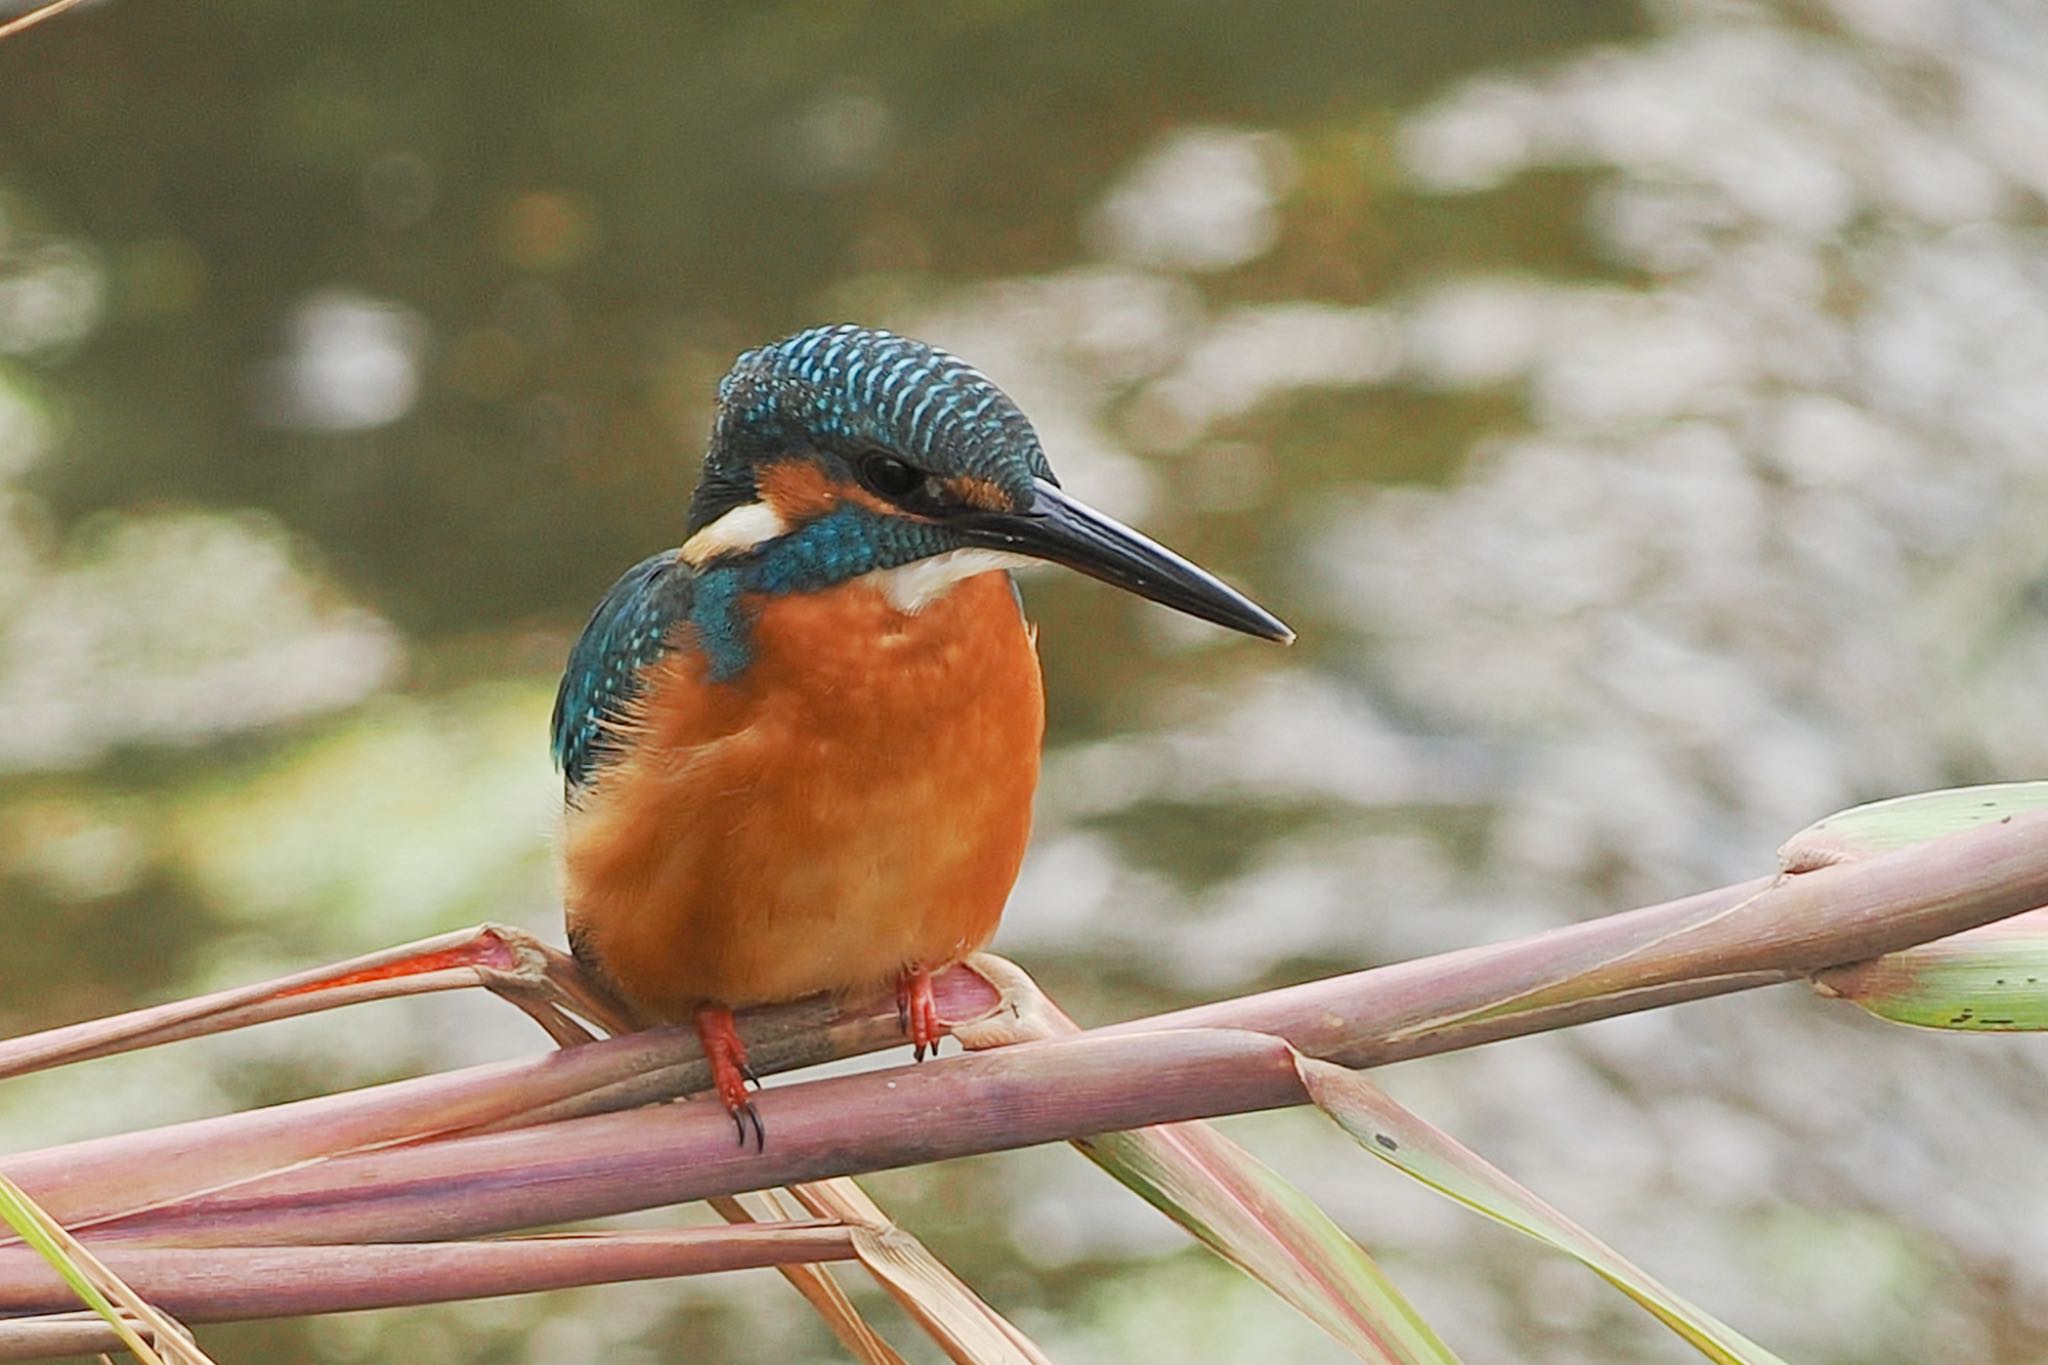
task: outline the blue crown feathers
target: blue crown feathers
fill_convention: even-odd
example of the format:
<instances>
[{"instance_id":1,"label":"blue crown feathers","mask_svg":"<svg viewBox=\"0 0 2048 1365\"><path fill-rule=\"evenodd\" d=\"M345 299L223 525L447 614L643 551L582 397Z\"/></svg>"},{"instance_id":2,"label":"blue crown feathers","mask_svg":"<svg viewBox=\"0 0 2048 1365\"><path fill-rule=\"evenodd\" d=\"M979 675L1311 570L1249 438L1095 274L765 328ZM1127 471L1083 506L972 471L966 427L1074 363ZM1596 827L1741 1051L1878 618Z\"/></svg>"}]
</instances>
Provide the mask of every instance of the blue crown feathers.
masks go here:
<instances>
[{"instance_id":1,"label":"blue crown feathers","mask_svg":"<svg viewBox=\"0 0 2048 1365\"><path fill-rule=\"evenodd\" d=\"M719 387L719 408L691 521L693 530L752 496L752 467L805 449L848 458L879 448L934 474L974 476L991 482L1022 503L1030 499L1032 478L1053 478L1034 428L1014 402L983 373L954 356L911 338L847 323L810 329L742 354Z\"/></svg>"}]
</instances>

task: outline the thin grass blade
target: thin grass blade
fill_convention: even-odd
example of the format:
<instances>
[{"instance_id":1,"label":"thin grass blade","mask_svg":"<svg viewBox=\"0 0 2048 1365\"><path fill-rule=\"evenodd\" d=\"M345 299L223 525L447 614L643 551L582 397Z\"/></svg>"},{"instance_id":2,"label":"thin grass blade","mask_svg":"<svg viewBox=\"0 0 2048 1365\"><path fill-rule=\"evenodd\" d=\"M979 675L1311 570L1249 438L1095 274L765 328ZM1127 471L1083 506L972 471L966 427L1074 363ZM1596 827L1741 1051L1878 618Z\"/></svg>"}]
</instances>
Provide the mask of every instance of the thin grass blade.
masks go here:
<instances>
[{"instance_id":1,"label":"thin grass blade","mask_svg":"<svg viewBox=\"0 0 2048 1365\"><path fill-rule=\"evenodd\" d=\"M902 1358L861 1315L826 1267L818 1264L794 1264L777 1267L787 1281L798 1291L828 1325L835 1337L862 1365L906 1365ZM747 1205L740 1196L718 1196L707 1201L729 1224L757 1224L777 1217L775 1209L760 1213ZM775 1202L774 1193L765 1193L755 1197L771 1205Z\"/></svg>"},{"instance_id":2,"label":"thin grass blade","mask_svg":"<svg viewBox=\"0 0 2048 1365\"><path fill-rule=\"evenodd\" d=\"M63 1280L68 1289L104 1319L123 1345L144 1365L213 1365L181 1325L133 1290L14 1183L0 1175L0 1213L27 1245Z\"/></svg>"},{"instance_id":3,"label":"thin grass blade","mask_svg":"<svg viewBox=\"0 0 2048 1365\"><path fill-rule=\"evenodd\" d=\"M1311 1058L1296 1058L1303 1083L1316 1103L1373 1155L1459 1203L1576 1258L1621 1290L1717 1365L1786 1365L1780 1358L1683 1299L1580 1226L1447 1135L1393 1101L1360 1073Z\"/></svg>"},{"instance_id":4,"label":"thin grass blade","mask_svg":"<svg viewBox=\"0 0 2048 1365\"><path fill-rule=\"evenodd\" d=\"M851 1180L835 1179L791 1185L789 1193L815 1215L837 1218L853 1229L854 1247L863 1264L957 1365L1051 1365L1048 1357L1025 1335L940 1261L913 1236L901 1229Z\"/></svg>"},{"instance_id":5,"label":"thin grass blade","mask_svg":"<svg viewBox=\"0 0 2048 1365\"><path fill-rule=\"evenodd\" d=\"M100 1316L119 1340L143 1365L161 1365L161 1357L122 1315L95 1282L89 1270L63 1248L50 1232L51 1222L13 1182L0 1175L0 1218L51 1267L77 1298Z\"/></svg>"},{"instance_id":6,"label":"thin grass blade","mask_svg":"<svg viewBox=\"0 0 2048 1365\"><path fill-rule=\"evenodd\" d=\"M898 1229L857 1228L853 1235L858 1258L888 1293L916 1320L956 1365L1050 1365L1049 1358L937 1260L916 1239Z\"/></svg>"}]
</instances>

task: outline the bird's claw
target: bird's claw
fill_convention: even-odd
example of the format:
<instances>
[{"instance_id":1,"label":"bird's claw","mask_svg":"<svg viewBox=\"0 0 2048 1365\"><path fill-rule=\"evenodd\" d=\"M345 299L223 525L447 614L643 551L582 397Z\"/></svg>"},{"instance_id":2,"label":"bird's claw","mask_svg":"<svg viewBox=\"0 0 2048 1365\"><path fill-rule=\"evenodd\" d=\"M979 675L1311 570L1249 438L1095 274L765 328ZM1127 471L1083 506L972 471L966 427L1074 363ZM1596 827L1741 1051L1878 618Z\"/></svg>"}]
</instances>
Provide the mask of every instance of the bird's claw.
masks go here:
<instances>
[{"instance_id":1,"label":"bird's claw","mask_svg":"<svg viewBox=\"0 0 2048 1365\"><path fill-rule=\"evenodd\" d=\"M697 1011L695 1022L718 1095L735 1122L738 1144L743 1150L747 1145L750 1125L756 1151L765 1151L765 1131L759 1112L746 1092L749 1082L758 1090L762 1082L749 1064L745 1048L737 1032L730 1009L707 1005Z\"/></svg>"},{"instance_id":2,"label":"bird's claw","mask_svg":"<svg viewBox=\"0 0 2048 1365\"><path fill-rule=\"evenodd\" d=\"M945 1031L939 1020L930 973L920 968L905 973L899 983L897 997L899 1027L912 1042L914 1059L921 1062L928 1055L937 1057L939 1042Z\"/></svg>"},{"instance_id":3,"label":"bird's claw","mask_svg":"<svg viewBox=\"0 0 2048 1365\"><path fill-rule=\"evenodd\" d=\"M756 1152L765 1151L765 1134L758 1108L750 1101L742 1101L737 1107L728 1106L736 1127L737 1144L743 1151L748 1144L748 1130L751 1125Z\"/></svg>"}]
</instances>

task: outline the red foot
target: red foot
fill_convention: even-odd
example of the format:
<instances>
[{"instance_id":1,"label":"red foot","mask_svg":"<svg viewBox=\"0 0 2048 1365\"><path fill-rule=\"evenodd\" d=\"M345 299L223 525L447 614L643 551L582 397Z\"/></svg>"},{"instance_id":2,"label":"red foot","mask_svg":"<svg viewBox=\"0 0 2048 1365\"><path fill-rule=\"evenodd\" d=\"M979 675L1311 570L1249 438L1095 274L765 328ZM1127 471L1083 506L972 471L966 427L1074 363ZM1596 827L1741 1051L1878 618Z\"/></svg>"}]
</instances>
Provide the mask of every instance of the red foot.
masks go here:
<instances>
[{"instance_id":1,"label":"red foot","mask_svg":"<svg viewBox=\"0 0 2048 1365\"><path fill-rule=\"evenodd\" d=\"M712 1071L715 1089L734 1120L740 1147L746 1146L750 1124L757 1150L765 1150L765 1135L758 1111L747 1095L747 1082L760 1083L748 1065L745 1048L737 1032L732 1012L722 1006L703 1006L695 1012L694 1023Z\"/></svg>"},{"instance_id":2,"label":"red foot","mask_svg":"<svg viewBox=\"0 0 2048 1365\"><path fill-rule=\"evenodd\" d=\"M930 972L924 969L913 968L905 972L898 985L898 1010L900 1027L914 1045L914 1058L922 1062L927 1052L936 1057L939 1042L945 1033L939 1021Z\"/></svg>"}]
</instances>

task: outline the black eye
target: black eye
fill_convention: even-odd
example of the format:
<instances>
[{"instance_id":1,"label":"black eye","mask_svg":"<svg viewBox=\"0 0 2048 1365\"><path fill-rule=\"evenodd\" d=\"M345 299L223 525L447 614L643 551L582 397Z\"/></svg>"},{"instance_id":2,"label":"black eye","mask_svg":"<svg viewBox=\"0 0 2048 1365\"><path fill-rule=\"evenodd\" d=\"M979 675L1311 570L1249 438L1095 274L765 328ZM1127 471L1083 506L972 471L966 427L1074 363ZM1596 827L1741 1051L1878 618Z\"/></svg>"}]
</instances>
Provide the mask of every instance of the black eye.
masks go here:
<instances>
[{"instance_id":1,"label":"black eye","mask_svg":"<svg viewBox=\"0 0 2048 1365\"><path fill-rule=\"evenodd\" d=\"M906 462L893 456L877 452L862 457L858 465L861 480L871 490L885 497L900 498L917 490L925 481L925 474Z\"/></svg>"}]
</instances>

